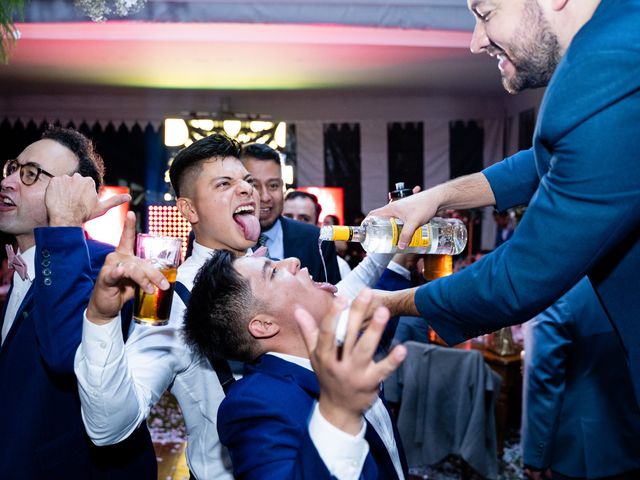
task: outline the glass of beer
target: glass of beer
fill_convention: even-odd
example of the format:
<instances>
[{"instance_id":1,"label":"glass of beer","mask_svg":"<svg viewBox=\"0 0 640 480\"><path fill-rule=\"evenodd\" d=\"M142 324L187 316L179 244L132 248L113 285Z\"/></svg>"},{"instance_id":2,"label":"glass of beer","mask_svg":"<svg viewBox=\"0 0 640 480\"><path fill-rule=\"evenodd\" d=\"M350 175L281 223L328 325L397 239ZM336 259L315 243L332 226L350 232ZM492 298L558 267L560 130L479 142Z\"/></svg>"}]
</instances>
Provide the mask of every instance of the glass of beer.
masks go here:
<instances>
[{"instance_id":1,"label":"glass of beer","mask_svg":"<svg viewBox=\"0 0 640 480\"><path fill-rule=\"evenodd\" d=\"M169 289L163 291L155 286L153 294L148 294L138 286L135 293L134 308L134 320L138 323L156 326L168 324L179 261L181 256L182 240L179 238L159 236L144 234L137 234L136 255L140 258L149 260L153 266L162 272L167 279L170 285Z\"/></svg>"}]
</instances>

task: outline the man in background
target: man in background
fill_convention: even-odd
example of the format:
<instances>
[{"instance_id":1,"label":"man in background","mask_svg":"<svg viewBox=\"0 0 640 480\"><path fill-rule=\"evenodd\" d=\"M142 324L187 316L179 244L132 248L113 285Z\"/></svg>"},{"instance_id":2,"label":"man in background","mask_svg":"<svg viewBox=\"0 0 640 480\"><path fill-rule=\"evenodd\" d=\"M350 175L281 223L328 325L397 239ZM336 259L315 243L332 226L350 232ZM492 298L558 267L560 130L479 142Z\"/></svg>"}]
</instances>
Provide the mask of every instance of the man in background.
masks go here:
<instances>
[{"instance_id":1,"label":"man in background","mask_svg":"<svg viewBox=\"0 0 640 480\"><path fill-rule=\"evenodd\" d=\"M266 246L269 250L269 256L274 259L282 259L292 257L299 258L303 266L308 268L314 279L335 284L341 279L336 259L335 247L332 242L324 242L321 247L326 264L327 274L326 279L319 251L318 241L320 229L315 225L305 225L282 216L284 204L284 196L281 164L279 153L266 144L248 144L243 147L241 159L247 169L253 176L260 198L260 224L261 228L260 245Z\"/></svg>"},{"instance_id":2,"label":"man in background","mask_svg":"<svg viewBox=\"0 0 640 480\"><path fill-rule=\"evenodd\" d=\"M283 216L301 222L313 225L318 225L322 207L319 203L316 195L303 191L291 190L286 193L284 200Z\"/></svg>"},{"instance_id":3,"label":"man in background","mask_svg":"<svg viewBox=\"0 0 640 480\"><path fill-rule=\"evenodd\" d=\"M304 191L290 190L285 196L283 212L283 216L304 223L314 225L318 225L322 207L319 203L317 196ZM335 254L338 265L341 278L343 279L347 277L351 269L347 262L339 254ZM337 242L333 242L337 251L339 246L343 243L346 250L346 242L341 241Z\"/></svg>"}]
</instances>

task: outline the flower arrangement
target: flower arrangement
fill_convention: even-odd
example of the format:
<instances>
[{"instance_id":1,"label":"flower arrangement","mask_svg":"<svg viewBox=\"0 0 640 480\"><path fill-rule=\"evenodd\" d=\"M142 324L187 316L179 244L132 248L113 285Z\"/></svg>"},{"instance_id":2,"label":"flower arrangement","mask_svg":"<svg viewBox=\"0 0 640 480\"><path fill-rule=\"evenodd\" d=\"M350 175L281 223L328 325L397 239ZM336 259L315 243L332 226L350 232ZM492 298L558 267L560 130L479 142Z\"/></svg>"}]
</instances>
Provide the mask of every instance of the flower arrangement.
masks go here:
<instances>
[{"instance_id":1,"label":"flower arrangement","mask_svg":"<svg viewBox=\"0 0 640 480\"><path fill-rule=\"evenodd\" d=\"M14 17L23 15L25 0L4 0L0 2L0 60L4 63L8 63L9 52L14 43L19 37L19 33L14 24Z\"/></svg>"},{"instance_id":2,"label":"flower arrangement","mask_svg":"<svg viewBox=\"0 0 640 480\"><path fill-rule=\"evenodd\" d=\"M145 4L147 0L75 0L75 5L92 19L93 21L100 22L106 21L108 15L113 14L120 16L126 16L138 12Z\"/></svg>"}]
</instances>

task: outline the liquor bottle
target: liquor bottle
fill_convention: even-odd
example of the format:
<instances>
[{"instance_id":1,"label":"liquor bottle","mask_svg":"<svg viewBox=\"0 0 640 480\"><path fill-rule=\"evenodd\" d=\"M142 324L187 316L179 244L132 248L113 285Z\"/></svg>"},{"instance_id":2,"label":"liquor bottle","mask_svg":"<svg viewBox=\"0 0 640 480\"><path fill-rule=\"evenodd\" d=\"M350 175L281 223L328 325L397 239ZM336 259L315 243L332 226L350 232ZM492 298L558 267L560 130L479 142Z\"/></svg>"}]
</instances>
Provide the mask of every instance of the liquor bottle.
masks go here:
<instances>
[{"instance_id":1,"label":"liquor bottle","mask_svg":"<svg viewBox=\"0 0 640 480\"><path fill-rule=\"evenodd\" d=\"M407 247L403 250L399 250L397 246L403 224L401 220L393 218L388 219L371 216L365 219L360 226L325 226L321 228L320 240L327 241L341 240L360 243L367 252L380 253L421 253L454 255L459 253L465 248L467 240L467 230L463 222L458 219L433 217L430 222L417 229Z\"/></svg>"}]
</instances>

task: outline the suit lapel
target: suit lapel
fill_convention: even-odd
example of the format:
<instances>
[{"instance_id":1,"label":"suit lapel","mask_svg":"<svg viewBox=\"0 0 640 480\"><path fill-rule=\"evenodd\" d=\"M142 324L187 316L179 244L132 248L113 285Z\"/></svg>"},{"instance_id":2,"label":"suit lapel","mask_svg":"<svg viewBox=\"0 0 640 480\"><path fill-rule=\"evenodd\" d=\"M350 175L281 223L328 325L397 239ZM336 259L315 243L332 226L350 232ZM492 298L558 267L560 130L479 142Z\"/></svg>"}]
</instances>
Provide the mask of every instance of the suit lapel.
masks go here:
<instances>
[{"instance_id":1,"label":"suit lapel","mask_svg":"<svg viewBox=\"0 0 640 480\"><path fill-rule=\"evenodd\" d=\"M32 284L21 303L13 323L8 331L6 339L2 342L2 346L0 350L0 353L4 351L14 336L21 323L30 315L33 308L33 284ZM6 312L6 303L3 312L3 323L4 321L4 315ZM9 296L7 296L8 301Z\"/></svg>"},{"instance_id":2,"label":"suit lapel","mask_svg":"<svg viewBox=\"0 0 640 480\"><path fill-rule=\"evenodd\" d=\"M4 320L9 301L13 288L13 282L12 280L10 287L10 288L6 295L4 304L2 310L2 316L0 319L0 332L2 328L4 323Z\"/></svg>"}]
</instances>

